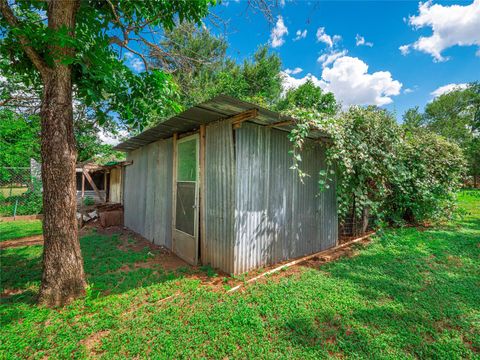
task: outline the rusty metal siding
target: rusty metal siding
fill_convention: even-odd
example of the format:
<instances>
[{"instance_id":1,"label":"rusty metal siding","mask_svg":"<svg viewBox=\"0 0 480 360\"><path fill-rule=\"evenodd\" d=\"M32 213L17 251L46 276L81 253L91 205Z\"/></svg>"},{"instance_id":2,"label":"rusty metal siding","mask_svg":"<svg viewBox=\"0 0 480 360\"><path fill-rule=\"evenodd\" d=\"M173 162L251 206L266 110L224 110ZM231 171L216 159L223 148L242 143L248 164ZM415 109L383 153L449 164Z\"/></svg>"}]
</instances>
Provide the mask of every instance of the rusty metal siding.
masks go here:
<instances>
[{"instance_id":1,"label":"rusty metal siding","mask_svg":"<svg viewBox=\"0 0 480 360\"><path fill-rule=\"evenodd\" d=\"M132 165L127 166L125 170L124 193L124 211L125 225L156 244L171 247L172 188L172 139L158 141L128 153L127 160L133 161Z\"/></svg>"},{"instance_id":2,"label":"rusty metal siding","mask_svg":"<svg viewBox=\"0 0 480 360\"><path fill-rule=\"evenodd\" d=\"M245 123L235 134L236 165L235 208L235 258L234 273L240 273L291 258L302 256L334 246L337 240L337 218L334 185L324 193L318 193L318 171L323 168L325 154L322 144L311 141L307 141L302 157L301 169L310 175L302 183L295 172L291 170L292 156L288 153L292 146L285 132L253 124Z\"/></svg>"},{"instance_id":3,"label":"rusty metal siding","mask_svg":"<svg viewBox=\"0 0 480 360\"><path fill-rule=\"evenodd\" d=\"M205 150L205 185L204 189L205 195L205 222L205 238L202 244L201 254L202 262L222 270L228 273L233 273L234 249L234 211L235 197L234 193L235 179L233 134L230 122L225 121L211 124L206 127Z\"/></svg>"}]
</instances>

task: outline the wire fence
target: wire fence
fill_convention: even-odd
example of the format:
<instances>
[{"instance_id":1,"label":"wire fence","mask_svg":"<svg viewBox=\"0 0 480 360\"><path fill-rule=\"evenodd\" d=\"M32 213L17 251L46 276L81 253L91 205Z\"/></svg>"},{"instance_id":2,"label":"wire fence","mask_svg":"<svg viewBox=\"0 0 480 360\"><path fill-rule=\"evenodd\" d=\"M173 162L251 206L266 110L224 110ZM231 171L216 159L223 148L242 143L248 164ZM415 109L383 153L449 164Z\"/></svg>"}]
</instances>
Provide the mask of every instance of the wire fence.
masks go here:
<instances>
[{"instance_id":1,"label":"wire fence","mask_svg":"<svg viewBox=\"0 0 480 360\"><path fill-rule=\"evenodd\" d=\"M369 211L365 209L362 211L360 217L352 204L349 212L344 218L339 221L339 239L340 243L348 242L350 240L357 237L362 236L369 232L373 230L374 226L374 218L369 215Z\"/></svg>"},{"instance_id":2,"label":"wire fence","mask_svg":"<svg viewBox=\"0 0 480 360\"><path fill-rule=\"evenodd\" d=\"M38 169L34 163L31 167L0 167L0 216L31 215L41 213L42 209L41 188L41 182Z\"/></svg>"},{"instance_id":3,"label":"wire fence","mask_svg":"<svg viewBox=\"0 0 480 360\"><path fill-rule=\"evenodd\" d=\"M2 167L0 170L0 191L3 197L9 197L15 195L19 195L27 191L31 183L31 174L30 167Z\"/></svg>"}]
</instances>

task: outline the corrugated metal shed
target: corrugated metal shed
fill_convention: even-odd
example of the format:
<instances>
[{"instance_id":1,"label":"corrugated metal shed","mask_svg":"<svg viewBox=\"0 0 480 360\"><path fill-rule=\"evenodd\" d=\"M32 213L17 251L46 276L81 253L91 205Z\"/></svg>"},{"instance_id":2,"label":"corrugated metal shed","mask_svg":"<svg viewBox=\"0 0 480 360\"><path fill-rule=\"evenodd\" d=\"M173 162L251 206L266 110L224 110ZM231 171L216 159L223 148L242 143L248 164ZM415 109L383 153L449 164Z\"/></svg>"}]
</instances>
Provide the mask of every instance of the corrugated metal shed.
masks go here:
<instances>
[{"instance_id":1,"label":"corrugated metal shed","mask_svg":"<svg viewBox=\"0 0 480 360\"><path fill-rule=\"evenodd\" d=\"M173 136L174 133L184 133L197 130L203 124L207 124L224 119L250 109L258 109L258 117L249 121L262 125L269 125L281 122L291 121L295 121L294 118L260 107L257 105L239 100L225 95L219 95L219 96L191 108L129 139L115 147L116 150L129 151L134 150L160 139L165 139ZM309 137L314 138L324 138L329 136L319 131L311 130ZM293 127L284 125L278 128L284 131L289 131Z\"/></svg>"},{"instance_id":2,"label":"corrugated metal shed","mask_svg":"<svg viewBox=\"0 0 480 360\"><path fill-rule=\"evenodd\" d=\"M325 144L317 140L307 140L302 155L301 169L310 175L302 183L296 173L290 169L292 164L291 145L284 127L280 130L266 125L291 120L271 111L259 109L257 118L246 121L239 129L233 129L231 120L220 121L257 106L224 96L219 97L195 107L119 145L117 149L128 151L127 158L132 164L125 167L124 190L125 225L157 244L172 248L173 154L173 133L193 132L202 124L207 124L205 132L205 177L201 227L201 261L229 273L241 273L257 267L308 254L335 246L337 239L337 222L335 186L320 194L318 187L319 170L325 166ZM326 137L318 131L313 133L314 138Z\"/></svg>"},{"instance_id":3,"label":"corrugated metal shed","mask_svg":"<svg viewBox=\"0 0 480 360\"><path fill-rule=\"evenodd\" d=\"M206 127L205 179L205 236L202 249L202 261L229 273L234 273L233 261L234 257L234 228L235 180L235 169L234 148L232 127L229 122L217 122Z\"/></svg>"},{"instance_id":4,"label":"corrugated metal shed","mask_svg":"<svg viewBox=\"0 0 480 360\"><path fill-rule=\"evenodd\" d=\"M292 146L284 132L251 124L244 124L241 129L236 130L236 170L235 253L234 273L241 273L251 269L279 262L287 259L305 255L335 246L337 239L337 219L335 193L336 188L332 187L324 193L320 193L318 187L318 174L324 163L325 151L320 143L308 140L302 153L301 169L309 175L302 184L296 173L290 169L293 157L288 153Z\"/></svg>"},{"instance_id":5,"label":"corrugated metal shed","mask_svg":"<svg viewBox=\"0 0 480 360\"><path fill-rule=\"evenodd\" d=\"M158 141L128 153L127 160L132 161L132 165L126 166L125 171L124 202L124 211L125 225L156 244L171 247L172 235L172 182L173 162L172 139Z\"/></svg>"}]
</instances>

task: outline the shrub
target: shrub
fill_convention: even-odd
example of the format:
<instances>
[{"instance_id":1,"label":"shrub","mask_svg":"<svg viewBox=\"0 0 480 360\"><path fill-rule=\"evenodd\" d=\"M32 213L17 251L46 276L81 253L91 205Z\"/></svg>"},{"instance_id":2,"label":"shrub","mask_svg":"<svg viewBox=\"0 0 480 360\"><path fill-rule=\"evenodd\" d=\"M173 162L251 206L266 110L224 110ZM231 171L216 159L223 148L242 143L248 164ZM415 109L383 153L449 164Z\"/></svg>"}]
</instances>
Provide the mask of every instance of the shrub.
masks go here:
<instances>
[{"instance_id":1,"label":"shrub","mask_svg":"<svg viewBox=\"0 0 480 360\"><path fill-rule=\"evenodd\" d=\"M83 201L85 206L89 206L94 205L95 201L94 200L91 196L86 196Z\"/></svg>"},{"instance_id":2,"label":"shrub","mask_svg":"<svg viewBox=\"0 0 480 360\"><path fill-rule=\"evenodd\" d=\"M324 131L332 137L333 143L327 150L327 168L321 170L320 190L327 188L336 177L337 201L340 221L360 224L365 230L370 217L379 223L400 224L442 220L450 216L454 207L455 192L459 189L465 162L459 147L440 136L423 130L408 131L398 125L393 115L387 111L372 106L368 107L353 106L349 110L334 116L322 114L313 109L303 109L293 108L288 112L300 121L290 133L290 139L293 143L294 167L301 177L306 176L300 170L298 165L301 160L301 150L305 139L312 127Z\"/></svg>"},{"instance_id":3,"label":"shrub","mask_svg":"<svg viewBox=\"0 0 480 360\"><path fill-rule=\"evenodd\" d=\"M462 180L466 167L466 163L461 150L459 146L434 133L419 129L414 132L405 131L399 150L398 163L396 167L396 175L389 180L390 192L384 203L383 212L389 222L396 224L408 223L415 224L446 219L451 217L455 203L455 194L461 186Z\"/></svg>"}]
</instances>

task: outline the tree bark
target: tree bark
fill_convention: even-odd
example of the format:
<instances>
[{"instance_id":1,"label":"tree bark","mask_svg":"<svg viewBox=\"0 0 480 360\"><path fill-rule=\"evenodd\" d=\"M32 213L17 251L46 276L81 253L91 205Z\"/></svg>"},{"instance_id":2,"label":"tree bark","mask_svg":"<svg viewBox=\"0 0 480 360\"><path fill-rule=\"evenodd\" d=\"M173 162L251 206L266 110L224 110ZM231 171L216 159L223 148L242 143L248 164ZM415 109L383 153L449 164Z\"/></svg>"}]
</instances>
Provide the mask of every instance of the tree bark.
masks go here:
<instances>
[{"instance_id":1,"label":"tree bark","mask_svg":"<svg viewBox=\"0 0 480 360\"><path fill-rule=\"evenodd\" d=\"M43 224L44 240L43 263L43 273L39 296L39 303L48 306L61 306L85 294L86 285L78 234L76 215L76 194L75 167L77 155L73 127L72 88L72 70L70 65L61 64L61 59L57 59L53 65L42 76L44 86L41 113L41 144L44 218ZM51 0L48 5L48 26L54 30L64 26L72 30L72 36L75 26L75 18L78 7L78 2L73 0ZM61 57L74 55L74 49L52 45L50 50Z\"/></svg>"}]
</instances>

